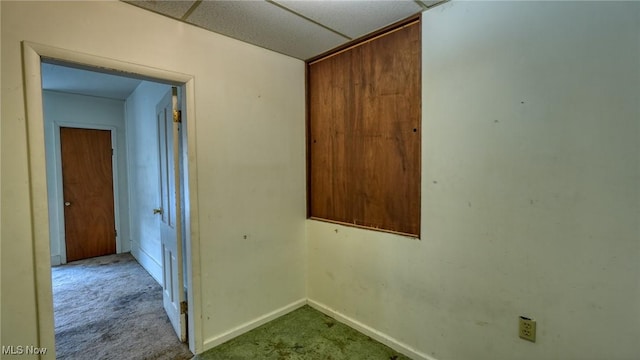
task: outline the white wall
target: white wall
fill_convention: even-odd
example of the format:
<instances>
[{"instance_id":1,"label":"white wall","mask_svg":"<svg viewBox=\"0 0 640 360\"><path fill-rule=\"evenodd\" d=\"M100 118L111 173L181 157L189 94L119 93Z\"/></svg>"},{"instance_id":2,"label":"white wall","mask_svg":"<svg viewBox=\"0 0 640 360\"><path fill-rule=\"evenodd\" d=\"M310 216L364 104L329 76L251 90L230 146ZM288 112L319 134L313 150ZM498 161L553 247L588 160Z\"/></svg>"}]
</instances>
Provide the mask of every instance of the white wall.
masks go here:
<instances>
[{"instance_id":1,"label":"white wall","mask_svg":"<svg viewBox=\"0 0 640 360\"><path fill-rule=\"evenodd\" d=\"M127 178L127 161L124 113L124 101L111 99L49 91L43 91L43 107L45 123L45 142L47 166L47 179L49 203L49 218L51 254L52 265L58 265L62 262L66 262L66 255L64 251L64 217L60 155L60 146L59 127L70 127L97 128L116 131L116 143L112 144L118 165L113 169L118 181L114 198L117 205L116 212L116 225L118 232L117 249L118 253L130 251L129 232L129 206Z\"/></svg>"},{"instance_id":2,"label":"white wall","mask_svg":"<svg viewBox=\"0 0 640 360\"><path fill-rule=\"evenodd\" d=\"M171 86L151 82L143 81L126 100L126 124L128 141L129 176L131 240L131 252L141 265L160 283L162 278L162 256L161 252L159 215L153 215L153 209L158 208L160 188L159 183L158 143L156 113L156 106L165 94L171 90Z\"/></svg>"},{"instance_id":3,"label":"white wall","mask_svg":"<svg viewBox=\"0 0 640 360\"><path fill-rule=\"evenodd\" d=\"M414 350L414 356L444 360L579 359L637 359L640 353L640 60L640 2L452 2L423 13L423 89L422 240L418 240L313 221L307 227L309 254L308 297L316 304L373 329ZM529 315L539 322L536 344L517 338L517 316Z\"/></svg>"},{"instance_id":4,"label":"white wall","mask_svg":"<svg viewBox=\"0 0 640 360\"><path fill-rule=\"evenodd\" d=\"M122 2L2 2L1 59L2 232L1 287L2 345L38 344L34 281L33 234L29 198L28 148L43 151L44 144L27 144L20 41L24 40L194 76L195 98L194 116L186 120L196 130L195 152L188 155L195 160L198 187L197 219L200 244L198 284L202 288L201 299L202 308L200 349L211 346L238 327L245 330L265 314L276 314L278 309L287 309L305 299L305 192L304 63L300 61L169 19ZM46 205L35 202L34 209L46 209Z\"/></svg>"},{"instance_id":5,"label":"white wall","mask_svg":"<svg viewBox=\"0 0 640 360\"><path fill-rule=\"evenodd\" d=\"M307 220L309 299L414 349L416 355L438 359L634 359L640 352L640 243L640 192L640 141L639 3L454 2L426 11L423 26L423 239L417 240ZM20 42L24 40L195 75L196 116L189 124L197 125L197 170L202 300L202 330L206 348L253 320L305 297L304 63L116 2L34 3L2 1L1 7L1 171L1 345L38 344L26 134ZM517 338L517 315L530 315L538 320L538 343L532 344Z\"/></svg>"}]
</instances>

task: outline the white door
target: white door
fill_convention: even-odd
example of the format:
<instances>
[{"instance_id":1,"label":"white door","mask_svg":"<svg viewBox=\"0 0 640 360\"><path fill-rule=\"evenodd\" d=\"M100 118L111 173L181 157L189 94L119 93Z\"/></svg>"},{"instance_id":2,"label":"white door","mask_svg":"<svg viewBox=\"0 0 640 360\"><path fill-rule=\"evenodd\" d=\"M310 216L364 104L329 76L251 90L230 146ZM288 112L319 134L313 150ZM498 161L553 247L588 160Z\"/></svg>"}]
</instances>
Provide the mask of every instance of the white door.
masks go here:
<instances>
[{"instance_id":1,"label":"white door","mask_svg":"<svg viewBox=\"0 0 640 360\"><path fill-rule=\"evenodd\" d=\"M173 120L174 110L177 110L177 90L174 86L156 107L159 139L161 200L160 208L161 224L162 266L163 270L163 304L174 329L182 342L186 342L186 306L183 283L183 264L181 240L180 182L179 161L179 139L180 123Z\"/></svg>"}]
</instances>

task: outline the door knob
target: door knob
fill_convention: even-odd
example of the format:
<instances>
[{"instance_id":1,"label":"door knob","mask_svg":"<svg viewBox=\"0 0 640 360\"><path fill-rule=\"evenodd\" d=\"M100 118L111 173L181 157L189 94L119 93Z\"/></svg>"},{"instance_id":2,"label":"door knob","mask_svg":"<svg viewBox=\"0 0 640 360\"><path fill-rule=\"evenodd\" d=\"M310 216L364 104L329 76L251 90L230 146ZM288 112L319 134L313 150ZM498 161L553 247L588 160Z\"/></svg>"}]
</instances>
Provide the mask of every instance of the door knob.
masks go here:
<instances>
[{"instance_id":1,"label":"door knob","mask_svg":"<svg viewBox=\"0 0 640 360\"><path fill-rule=\"evenodd\" d=\"M162 214L163 212L162 208L155 208L157 209L153 209L153 214Z\"/></svg>"},{"instance_id":2,"label":"door knob","mask_svg":"<svg viewBox=\"0 0 640 360\"><path fill-rule=\"evenodd\" d=\"M71 205L71 202L66 201L65 203L64 201L64 206L67 207Z\"/></svg>"}]
</instances>

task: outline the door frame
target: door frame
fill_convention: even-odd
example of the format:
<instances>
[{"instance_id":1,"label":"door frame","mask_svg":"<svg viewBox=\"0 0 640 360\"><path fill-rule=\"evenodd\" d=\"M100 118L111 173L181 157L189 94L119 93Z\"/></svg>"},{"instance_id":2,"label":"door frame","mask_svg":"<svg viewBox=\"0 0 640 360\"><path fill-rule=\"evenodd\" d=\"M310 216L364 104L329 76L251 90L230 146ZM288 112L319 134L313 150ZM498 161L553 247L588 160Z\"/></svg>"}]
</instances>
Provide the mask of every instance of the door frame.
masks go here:
<instances>
[{"instance_id":1,"label":"door frame","mask_svg":"<svg viewBox=\"0 0 640 360\"><path fill-rule=\"evenodd\" d=\"M191 75L74 51L31 42L22 41L23 72L25 91L27 136L28 146L30 197L30 207L32 222L32 233L37 314L37 322L39 346L51 349L42 358L55 360L55 340L54 329L48 206L47 189L41 66L42 58L52 62L58 61L91 70L98 69L121 75L164 83L180 87L183 95L183 121L186 125L187 131L182 134L188 156L183 157L187 169L182 172L187 181L186 202L189 207L184 220L186 253L184 259L187 265L186 277L188 284L187 300L189 304L188 319L189 347L194 354L202 353L203 347L201 314L200 258L199 223L197 199L196 136L194 77Z\"/></svg>"},{"instance_id":2,"label":"door frame","mask_svg":"<svg viewBox=\"0 0 640 360\"><path fill-rule=\"evenodd\" d=\"M54 121L52 125L54 133L54 147L55 151L54 156L55 167L56 173L54 178L56 183L55 187L56 191L55 198L57 202L56 207L58 212L57 225L59 230L58 239L58 246L60 253L60 264L67 264L66 253L66 242L64 204L63 180L62 173L60 127L96 130L105 130L110 131L111 139L111 145L113 150L112 163L112 169L115 225L116 231L116 253L121 253L123 248L120 224L120 214L118 160L117 141L117 130L115 126L87 124L74 122Z\"/></svg>"}]
</instances>

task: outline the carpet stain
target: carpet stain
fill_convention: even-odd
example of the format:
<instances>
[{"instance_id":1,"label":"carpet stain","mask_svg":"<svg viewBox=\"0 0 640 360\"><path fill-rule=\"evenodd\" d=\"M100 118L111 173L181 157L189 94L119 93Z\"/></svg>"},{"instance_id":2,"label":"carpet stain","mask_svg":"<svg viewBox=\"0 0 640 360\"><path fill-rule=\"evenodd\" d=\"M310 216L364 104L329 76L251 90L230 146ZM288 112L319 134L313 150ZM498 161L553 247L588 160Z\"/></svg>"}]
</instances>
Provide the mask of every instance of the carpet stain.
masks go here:
<instances>
[{"instance_id":1,"label":"carpet stain","mask_svg":"<svg viewBox=\"0 0 640 360\"><path fill-rule=\"evenodd\" d=\"M235 360L254 359L277 360L301 360L305 359L340 360L363 360L367 359L396 360L408 360L409 358L359 332L306 305L294 311L231 340L195 357L195 360L221 360L226 359Z\"/></svg>"},{"instance_id":2,"label":"carpet stain","mask_svg":"<svg viewBox=\"0 0 640 360\"><path fill-rule=\"evenodd\" d=\"M332 327L335 325L335 322L331 321L326 321L325 323L327 327L331 328Z\"/></svg>"},{"instance_id":3,"label":"carpet stain","mask_svg":"<svg viewBox=\"0 0 640 360\"><path fill-rule=\"evenodd\" d=\"M161 287L128 253L83 260L52 268L56 351L57 359L150 359L187 360L193 357L187 346L179 341L163 308Z\"/></svg>"}]
</instances>

